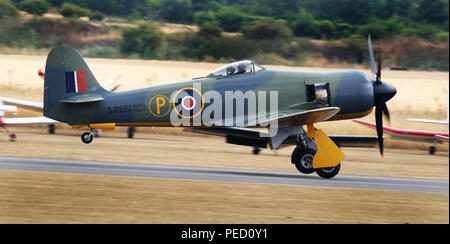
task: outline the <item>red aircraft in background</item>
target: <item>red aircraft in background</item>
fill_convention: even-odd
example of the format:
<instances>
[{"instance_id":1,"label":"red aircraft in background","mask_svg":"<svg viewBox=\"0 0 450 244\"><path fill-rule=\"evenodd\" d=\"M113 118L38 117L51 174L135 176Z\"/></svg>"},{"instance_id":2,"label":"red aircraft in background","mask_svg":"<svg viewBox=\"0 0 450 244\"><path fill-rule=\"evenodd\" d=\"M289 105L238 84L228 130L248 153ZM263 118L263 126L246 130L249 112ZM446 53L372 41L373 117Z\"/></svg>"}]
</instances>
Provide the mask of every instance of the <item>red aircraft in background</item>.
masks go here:
<instances>
[{"instance_id":1,"label":"red aircraft in background","mask_svg":"<svg viewBox=\"0 0 450 244\"><path fill-rule=\"evenodd\" d=\"M383 126L383 130L388 134L390 134L392 139L406 140L411 141L426 142L434 144L429 148L429 152L432 156L436 151L436 144L440 144L444 142L448 143L449 139L449 132L437 132L418 130L400 129L387 126ZM376 124L360 120L353 120L353 121L368 127L372 129L376 129Z\"/></svg>"}]
</instances>

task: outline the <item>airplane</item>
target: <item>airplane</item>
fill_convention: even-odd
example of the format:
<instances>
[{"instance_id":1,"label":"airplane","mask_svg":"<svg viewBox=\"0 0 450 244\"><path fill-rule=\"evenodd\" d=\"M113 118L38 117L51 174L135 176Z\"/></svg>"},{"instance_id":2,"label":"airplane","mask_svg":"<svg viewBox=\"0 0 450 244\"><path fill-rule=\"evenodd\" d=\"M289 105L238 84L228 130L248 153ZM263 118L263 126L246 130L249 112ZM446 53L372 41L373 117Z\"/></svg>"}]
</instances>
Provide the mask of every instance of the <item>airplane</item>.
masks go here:
<instances>
[{"instance_id":1,"label":"airplane","mask_svg":"<svg viewBox=\"0 0 450 244\"><path fill-rule=\"evenodd\" d=\"M372 76L365 72L357 70L323 72L271 70L247 60L226 65L214 71L206 77L186 81L122 92L110 92L100 86L90 69L77 51L67 46L56 47L49 53L46 64L44 88L44 116L68 124L75 128L87 127L91 130L80 135L82 142L88 144L92 142L94 129L114 129L119 126L133 126L188 127L212 130L219 134L222 130L232 134L236 144L243 142L257 146L261 139L268 142L269 147L275 150L286 144L294 143L296 147L291 157L291 161L301 173L308 174L315 172L322 178L329 179L338 174L345 155L323 130L314 128L314 124L325 121L345 120L363 117L372 112L375 107L378 132L377 136L380 152L383 156L383 142L382 115L390 116L386 104L397 92L394 86L381 80L381 59L379 58L377 70L370 35L368 41ZM268 130L264 133L250 128L264 128Z\"/></svg>"},{"instance_id":2,"label":"airplane","mask_svg":"<svg viewBox=\"0 0 450 244\"><path fill-rule=\"evenodd\" d=\"M17 140L17 136L16 134L9 131L6 127L8 125L13 125L34 124L49 124L58 123L60 122L44 117L38 117L16 118L4 118L5 112L15 113L19 112L16 106L10 105L4 105L4 104L1 98L0 99L0 125L5 131L8 135L11 141L13 142ZM31 102L30 101L30 105L32 106L36 105Z\"/></svg>"},{"instance_id":3,"label":"airplane","mask_svg":"<svg viewBox=\"0 0 450 244\"><path fill-rule=\"evenodd\" d=\"M383 130L389 134L390 134L392 139L396 139L401 140L423 142L432 143L432 146L429 147L429 154L434 155L436 151L436 144L441 144L449 141L449 132L438 132L418 130L400 129L387 126L383 126ZM449 119L448 106L447 109L447 121L440 120L418 119L408 119L408 120L417 122L428 123L445 124L449 125ZM353 121L363 125L372 129L377 127L375 124L361 120L354 119Z\"/></svg>"}]
</instances>

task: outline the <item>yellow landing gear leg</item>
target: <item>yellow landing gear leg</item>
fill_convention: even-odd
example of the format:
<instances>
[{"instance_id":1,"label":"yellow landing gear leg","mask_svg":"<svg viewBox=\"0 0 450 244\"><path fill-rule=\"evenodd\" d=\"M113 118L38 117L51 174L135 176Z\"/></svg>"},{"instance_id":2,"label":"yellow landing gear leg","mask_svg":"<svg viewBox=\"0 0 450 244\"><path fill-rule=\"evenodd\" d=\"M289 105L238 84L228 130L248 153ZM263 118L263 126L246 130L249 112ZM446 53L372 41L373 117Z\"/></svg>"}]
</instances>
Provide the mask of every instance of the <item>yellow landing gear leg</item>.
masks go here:
<instances>
[{"instance_id":1,"label":"yellow landing gear leg","mask_svg":"<svg viewBox=\"0 0 450 244\"><path fill-rule=\"evenodd\" d=\"M313 167L320 176L324 178L331 178L335 176L339 171L340 167L340 163L345 159L345 155L333 141L320 129L316 130L312 124L308 124L307 127L308 129L307 136L314 138L316 145L318 150L314 157L313 162Z\"/></svg>"}]
</instances>

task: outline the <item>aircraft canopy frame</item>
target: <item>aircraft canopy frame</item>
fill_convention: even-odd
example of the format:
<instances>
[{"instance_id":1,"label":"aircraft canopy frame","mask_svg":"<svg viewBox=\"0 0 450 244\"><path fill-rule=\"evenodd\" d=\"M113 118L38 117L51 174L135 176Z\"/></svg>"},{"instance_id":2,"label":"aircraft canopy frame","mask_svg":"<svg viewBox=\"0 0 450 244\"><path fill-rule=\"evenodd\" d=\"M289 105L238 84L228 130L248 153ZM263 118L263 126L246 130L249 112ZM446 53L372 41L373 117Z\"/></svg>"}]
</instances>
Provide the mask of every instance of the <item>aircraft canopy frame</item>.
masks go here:
<instances>
[{"instance_id":1,"label":"aircraft canopy frame","mask_svg":"<svg viewBox=\"0 0 450 244\"><path fill-rule=\"evenodd\" d=\"M244 61L240 61L225 65L217 69L207 76L210 77L227 77L234 76L242 74L253 74L260 71L265 69L265 68L258 64L257 65L254 61L246 60L242 60Z\"/></svg>"}]
</instances>

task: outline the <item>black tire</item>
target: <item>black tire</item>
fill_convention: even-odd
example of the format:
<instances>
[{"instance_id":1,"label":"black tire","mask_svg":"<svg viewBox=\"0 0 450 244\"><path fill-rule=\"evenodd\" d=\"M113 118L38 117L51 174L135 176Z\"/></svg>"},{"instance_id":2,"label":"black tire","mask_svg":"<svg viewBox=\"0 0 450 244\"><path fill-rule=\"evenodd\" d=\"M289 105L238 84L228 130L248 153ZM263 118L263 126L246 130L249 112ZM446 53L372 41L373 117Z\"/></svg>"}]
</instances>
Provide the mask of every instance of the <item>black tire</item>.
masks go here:
<instances>
[{"instance_id":1,"label":"black tire","mask_svg":"<svg viewBox=\"0 0 450 244\"><path fill-rule=\"evenodd\" d=\"M128 138L132 139L133 138L136 131L136 128L134 126L130 126L128 129Z\"/></svg>"},{"instance_id":2,"label":"black tire","mask_svg":"<svg viewBox=\"0 0 450 244\"><path fill-rule=\"evenodd\" d=\"M257 147L254 147L252 151L253 155L258 155L260 152L262 150Z\"/></svg>"},{"instance_id":3,"label":"black tire","mask_svg":"<svg viewBox=\"0 0 450 244\"><path fill-rule=\"evenodd\" d=\"M55 134L55 125L53 124L48 124L48 133L51 134Z\"/></svg>"},{"instance_id":4,"label":"black tire","mask_svg":"<svg viewBox=\"0 0 450 244\"><path fill-rule=\"evenodd\" d=\"M318 175L323 178L328 179L335 177L339 172L340 170L341 164L339 164L335 167L325 168L320 168L315 170Z\"/></svg>"},{"instance_id":5,"label":"black tire","mask_svg":"<svg viewBox=\"0 0 450 244\"><path fill-rule=\"evenodd\" d=\"M316 151L315 151L311 149L302 150L301 148L297 147L296 147L291 156L291 161L296 167L298 171L304 174L310 174L315 172L315 170L313 167L313 161Z\"/></svg>"},{"instance_id":6,"label":"black tire","mask_svg":"<svg viewBox=\"0 0 450 244\"><path fill-rule=\"evenodd\" d=\"M429 153L430 155L434 155L436 151L436 147L435 146L431 146L429 149Z\"/></svg>"},{"instance_id":7,"label":"black tire","mask_svg":"<svg viewBox=\"0 0 450 244\"><path fill-rule=\"evenodd\" d=\"M86 132L81 135L81 139L83 143L88 144L92 142L93 141L93 137L92 134L88 133L90 132Z\"/></svg>"}]
</instances>

